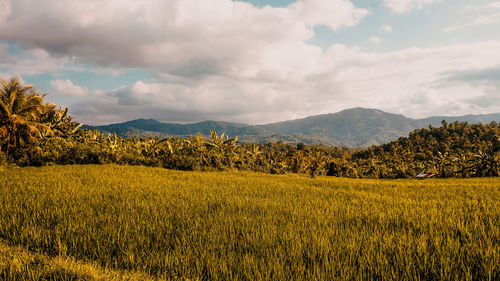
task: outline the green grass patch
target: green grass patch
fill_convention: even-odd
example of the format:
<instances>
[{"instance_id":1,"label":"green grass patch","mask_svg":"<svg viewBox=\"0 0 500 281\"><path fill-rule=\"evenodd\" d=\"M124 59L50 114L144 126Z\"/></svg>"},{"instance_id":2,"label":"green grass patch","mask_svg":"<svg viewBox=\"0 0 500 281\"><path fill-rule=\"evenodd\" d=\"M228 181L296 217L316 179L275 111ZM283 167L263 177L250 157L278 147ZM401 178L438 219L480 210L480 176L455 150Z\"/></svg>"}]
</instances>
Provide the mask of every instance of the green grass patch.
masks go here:
<instances>
[{"instance_id":1,"label":"green grass patch","mask_svg":"<svg viewBox=\"0 0 500 281\"><path fill-rule=\"evenodd\" d=\"M500 178L405 180L366 180L325 177L313 179L297 175L271 175L246 172L182 172L156 168L107 165L97 166L54 166L38 168L5 168L0 177L0 238L6 243L52 259L66 257L104 269L136 272L166 279L221 280L403 280L500 280Z\"/></svg>"}]
</instances>

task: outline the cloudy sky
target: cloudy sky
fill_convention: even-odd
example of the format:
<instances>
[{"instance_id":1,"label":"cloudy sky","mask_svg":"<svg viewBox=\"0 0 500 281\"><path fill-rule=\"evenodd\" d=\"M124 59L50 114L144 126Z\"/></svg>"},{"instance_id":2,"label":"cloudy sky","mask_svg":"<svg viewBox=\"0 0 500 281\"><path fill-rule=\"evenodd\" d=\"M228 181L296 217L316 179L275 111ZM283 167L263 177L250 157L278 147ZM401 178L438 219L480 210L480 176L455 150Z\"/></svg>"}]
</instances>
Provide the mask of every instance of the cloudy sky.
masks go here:
<instances>
[{"instance_id":1,"label":"cloudy sky","mask_svg":"<svg viewBox=\"0 0 500 281\"><path fill-rule=\"evenodd\" d=\"M462 0L250 0L242 1L212 0L0 0L0 77L4 79L15 76L47 93L49 101L68 107L78 121L90 124L105 124L139 118L150 118L172 122L191 122L210 119L250 123L263 123L334 112L353 107L375 108L412 117L424 117L434 115L456 115L500 112L500 1Z\"/></svg>"}]
</instances>

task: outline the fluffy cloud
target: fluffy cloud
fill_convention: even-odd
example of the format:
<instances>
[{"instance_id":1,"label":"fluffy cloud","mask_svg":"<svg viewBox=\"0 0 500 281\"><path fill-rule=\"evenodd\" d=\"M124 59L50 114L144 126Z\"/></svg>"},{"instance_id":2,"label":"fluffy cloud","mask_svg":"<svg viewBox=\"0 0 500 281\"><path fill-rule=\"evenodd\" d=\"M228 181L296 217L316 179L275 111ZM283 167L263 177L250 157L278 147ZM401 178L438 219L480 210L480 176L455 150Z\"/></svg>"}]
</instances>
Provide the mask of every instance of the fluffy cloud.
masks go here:
<instances>
[{"instance_id":1,"label":"fluffy cloud","mask_svg":"<svg viewBox=\"0 0 500 281\"><path fill-rule=\"evenodd\" d=\"M34 75L48 72L55 73L64 70L79 70L79 68L73 65L74 60L66 56L62 57L55 57L42 49L31 49L20 54L9 54L9 47L5 44L0 43L0 67L8 69L8 73L2 77L11 76L17 76L21 77L24 75Z\"/></svg>"},{"instance_id":2,"label":"fluffy cloud","mask_svg":"<svg viewBox=\"0 0 500 281\"><path fill-rule=\"evenodd\" d=\"M491 68L500 65L500 54L494 50L500 48L500 41L487 41L489 42L459 44L436 48L412 48L400 51L385 53L367 53L340 45L332 47L329 51L329 55L332 60L336 58L338 72L336 79L341 91L350 95L350 99L355 100L361 105L385 109L392 112L397 112L416 117L447 114L480 113L487 111L500 111L500 104L491 104L486 107L470 107L472 99L479 99L486 94L485 89L470 81L449 81L456 73L471 70L478 71ZM495 95L500 96L498 90Z\"/></svg>"},{"instance_id":3,"label":"fluffy cloud","mask_svg":"<svg viewBox=\"0 0 500 281\"><path fill-rule=\"evenodd\" d=\"M25 49L36 48L42 49L54 56L68 56L81 62L109 66L141 67L184 77L196 77L215 74L230 75L257 75L283 69L275 65L318 52L315 47L303 43L314 35L312 27L317 24L325 24L333 29L357 24L369 11L357 8L348 0L323 1L317 0L300 0L282 9L269 6L258 8L246 3L227 0L176 0L168 1L146 0L70 0L66 1L48 0L41 4L34 0L7 1L12 4L12 12L9 18L4 18L0 25L0 39L17 42ZM274 61L277 64L261 71L252 66L252 61L261 61L274 54L288 57ZM289 63L292 68L296 63Z\"/></svg>"},{"instance_id":4,"label":"fluffy cloud","mask_svg":"<svg viewBox=\"0 0 500 281\"><path fill-rule=\"evenodd\" d=\"M256 123L275 121L337 111L345 108L358 106L373 107L417 117L437 114L476 113L483 111L500 111L500 104L486 101L498 96L498 88L481 82L454 78L458 73L496 68L500 63L500 41L461 44L430 48L412 48L384 53L363 51L356 47L335 45L326 50L306 43L314 34L313 25L322 24L334 29L355 25L368 13L345 0L320 1L316 0L299 0L286 7L276 8L269 6L258 8L247 3L224 0L203 1L187 0L160 1L156 0L70 0L66 1L48 0L41 4L34 0L11 0L11 11L0 17L0 39L16 43L28 53L15 58L15 62L2 62L2 45L0 45L0 64L21 75L60 71L80 65L96 66L97 70L133 67L150 71L156 77L150 81L141 81L109 91L92 91L77 85L70 80L53 80L51 85L56 96L75 95L70 110L80 121L94 124L107 123L142 117L181 122L211 119ZM408 1L385 0L386 6L399 12L429 4L432 0ZM388 32L391 28L386 27L381 29Z\"/></svg>"},{"instance_id":5,"label":"fluffy cloud","mask_svg":"<svg viewBox=\"0 0 500 281\"><path fill-rule=\"evenodd\" d=\"M1 6L0 13L0 22L4 21L10 16L12 11L12 7L11 0L0 0L0 8Z\"/></svg>"},{"instance_id":6,"label":"fluffy cloud","mask_svg":"<svg viewBox=\"0 0 500 281\"><path fill-rule=\"evenodd\" d=\"M448 114L481 113L500 111L500 102L491 102L499 99L500 88L487 83L493 73L485 72L500 65L499 40L489 42L461 44L437 48L413 48L388 53L364 52L357 48L335 45L322 54L316 69L300 79L271 80L220 76L211 76L195 83L187 81L138 82L131 86L103 93L74 106L74 112L81 120L103 123L142 117L154 118L165 121L197 121L209 119L256 123L283 120L316 114L333 112L346 108L358 106L377 108L414 117ZM479 73L481 79L470 75ZM104 118L97 121L96 116Z\"/></svg>"},{"instance_id":7,"label":"fluffy cloud","mask_svg":"<svg viewBox=\"0 0 500 281\"><path fill-rule=\"evenodd\" d=\"M392 30L393 30L391 25L382 25L380 29L381 31L386 32L392 32Z\"/></svg>"},{"instance_id":8,"label":"fluffy cloud","mask_svg":"<svg viewBox=\"0 0 500 281\"><path fill-rule=\"evenodd\" d=\"M500 1L496 1L498 2L492 2L487 4L479 5L472 5L466 6L465 5L464 10L476 10L495 9L500 9Z\"/></svg>"},{"instance_id":9,"label":"fluffy cloud","mask_svg":"<svg viewBox=\"0 0 500 281\"><path fill-rule=\"evenodd\" d=\"M449 79L450 83L455 84L466 84L479 90L480 94L476 97L472 97L469 101L470 104L481 109L488 108L496 108L500 107L500 64L495 67L486 69L476 70L460 71L450 74Z\"/></svg>"},{"instance_id":10,"label":"fluffy cloud","mask_svg":"<svg viewBox=\"0 0 500 281\"><path fill-rule=\"evenodd\" d=\"M71 80L67 79L68 80L54 80L50 82L50 84L53 89L53 93L57 95L70 96L74 96L81 97L86 96L89 94L89 90L80 86L74 85Z\"/></svg>"},{"instance_id":11,"label":"fluffy cloud","mask_svg":"<svg viewBox=\"0 0 500 281\"><path fill-rule=\"evenodd\" d=\"M119 121L141 117L153 118L165 121L181 121L222 120L255 123L299 117L314 111L319 96L315 94L303 95L311 90L304 82L296 83L283 83L245 78L236 80L237 79L221 76L212 76L207 78L201 83L192 84L159 82L152 82L148 83L140 81L131 86L123 87L107 92L94 93L86 100L73 106L73 112L82 121L90 121L94 123ZM96 121L96 115L103 119Z\"/></svg>"},{"instance_id":12,"label":"fluffy cloud","mask_svg":"<svg viewBox=\"0 0 500 281\"><path fill-rule=\"evenodd\" d=\"M321 0L300 0L291 5L289 8L296 16L295 17L310 26L321 24L328 26L332 29L335 30L340 27L345 26L351 26L355 25L364 17L368 14L367 10L356 8L350 1L346 0L327 1Z\"/></svg>"},{"instance_id":13,"label":"fluffy cloud","mask_svg":"<svg viewBox=\"0 0 500 281\"><path fill-rule=\"evenodd\" d=\"M388 7L396 12L400 13L407 12L413 9L419 9L429 4L441 1L442 0L384 0L386 6Z\"/></svg>"},{"instance_id":14,"label":"fluffy cloud","mask_svg":"<svg viewBox=\"0 0 500 281\"><path fill-rule=\"evenodd\" d=\"M500 13L500 2L492 2L492 3L481 5L471 6L467 6L462 9L464 13L465 12L470 13L471 11L475 14L468 14L464 16L462 21L452 26L447 27L442 31L448 32L452 32L460 29L484 25L490 25L494 24L499 23Z\"/></svg>"}]
</instances>

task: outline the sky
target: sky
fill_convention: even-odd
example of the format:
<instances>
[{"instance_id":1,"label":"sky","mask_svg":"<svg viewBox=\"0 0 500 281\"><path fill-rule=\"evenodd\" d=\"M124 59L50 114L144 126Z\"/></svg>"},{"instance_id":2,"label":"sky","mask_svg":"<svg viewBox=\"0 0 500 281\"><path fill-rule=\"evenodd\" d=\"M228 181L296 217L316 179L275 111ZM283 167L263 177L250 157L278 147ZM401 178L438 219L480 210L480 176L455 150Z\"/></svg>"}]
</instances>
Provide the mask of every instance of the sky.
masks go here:
<instances>
[{"instance_id":1,"label":"sky","mask_svg":"<svg viewBox=\"0 0 500 281\"><path fill-rule=\"evenodd\" d=\"M92 125L113 123L142 118L153 118L161 121L181 123L214 120L260 124L340 111L355 107L375 108L415 118L432 116L500 113L500 0L247 0L243 1L213 0L0 0L0 78L5 80L15 76L47 95L46 100L68 108L77 121Z\"/></svg>"}]
</instances>

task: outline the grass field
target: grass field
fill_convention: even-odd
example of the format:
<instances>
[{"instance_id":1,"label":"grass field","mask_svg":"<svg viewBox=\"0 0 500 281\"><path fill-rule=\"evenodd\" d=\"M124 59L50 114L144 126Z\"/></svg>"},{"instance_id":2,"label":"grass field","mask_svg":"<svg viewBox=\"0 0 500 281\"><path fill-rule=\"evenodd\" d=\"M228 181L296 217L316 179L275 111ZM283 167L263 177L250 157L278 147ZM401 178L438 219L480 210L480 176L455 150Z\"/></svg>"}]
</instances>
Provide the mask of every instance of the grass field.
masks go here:
<instances>
[{"instance_id":1,"label":"grass field","mask_svg":"<svg viewBox=\"0 0 500 281\"><path fill-rule=\"evenodd\" d=\"M63 280L90 279L245 280L500 280L500 178L407 180L359 180L327 177L311 178L295 175L272 175L243 172L182 172L156 168L104 165L100 166L54 166L38 168L5 168L0 177L0 280L58 279Z\"/></svg>"}]
</instances>

